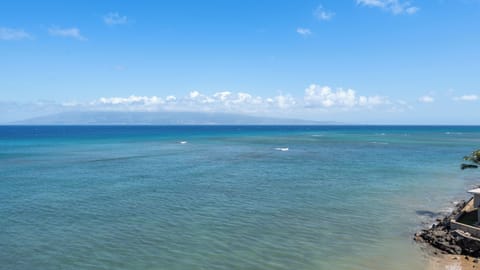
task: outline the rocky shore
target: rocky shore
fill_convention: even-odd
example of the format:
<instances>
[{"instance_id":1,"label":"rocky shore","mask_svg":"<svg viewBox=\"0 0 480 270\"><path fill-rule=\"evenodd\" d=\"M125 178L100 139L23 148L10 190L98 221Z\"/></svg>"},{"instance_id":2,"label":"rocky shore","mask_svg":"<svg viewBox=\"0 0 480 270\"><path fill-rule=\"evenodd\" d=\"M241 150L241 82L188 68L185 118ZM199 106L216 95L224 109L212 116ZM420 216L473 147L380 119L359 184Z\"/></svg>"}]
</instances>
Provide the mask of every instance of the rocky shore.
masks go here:
<instances>
[{"instance_id":1,"label":"rocky shore","mask_svg":"<svg viewBox=\"0 0 480 270\"><path fill-rule=\"evenodd\" d=\"M461 231L453 230L450 226L450 220L456 216L466 206L466 202L462 201L456 205L454 211L443 218L436 219L436 223L431 226L431 228L423 230L415 234L414 240L418 242L425 243L437 249L443 254L464 255L476 258L480 257L480 241L473 239Z\"/></svg>"}]
</instances>

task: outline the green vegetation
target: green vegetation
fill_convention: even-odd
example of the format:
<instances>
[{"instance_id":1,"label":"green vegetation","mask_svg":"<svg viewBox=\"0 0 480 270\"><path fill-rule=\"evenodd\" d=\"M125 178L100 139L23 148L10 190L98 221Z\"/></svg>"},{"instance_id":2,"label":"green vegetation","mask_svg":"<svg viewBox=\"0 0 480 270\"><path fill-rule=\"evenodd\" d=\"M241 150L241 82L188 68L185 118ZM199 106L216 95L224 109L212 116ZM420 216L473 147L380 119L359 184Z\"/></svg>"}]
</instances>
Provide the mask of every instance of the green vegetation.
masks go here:
<instances>
[{"instance_id":1,"label":"green vegetation","mask_svg":"<svg viewBox=\"0 0 480 270\"><path fill-rule=\"evenodd\" d=\"M478 164L480 164L480 148L479 150L473 151L469 156L465 156L464 159L465 161L469 161L471 163L469 164L464 164L466 163L461 164L461 169L463 170L469 168L478 168Z\"/></svg>"}]
</instances>

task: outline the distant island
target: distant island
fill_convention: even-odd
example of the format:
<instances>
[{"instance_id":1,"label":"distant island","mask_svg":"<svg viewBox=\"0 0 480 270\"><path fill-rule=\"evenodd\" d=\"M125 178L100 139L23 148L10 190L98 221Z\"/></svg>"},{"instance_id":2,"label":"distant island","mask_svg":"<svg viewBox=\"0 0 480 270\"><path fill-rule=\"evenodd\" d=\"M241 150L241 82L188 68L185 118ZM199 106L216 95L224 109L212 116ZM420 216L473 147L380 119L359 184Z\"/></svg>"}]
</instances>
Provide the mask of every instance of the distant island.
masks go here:
<instances>
[{"instance_id":1,"label":"distant island","mask_svg":"<svg viewBox=\"0 0 480 270\"><path fill-rule=\"evenodd\" d=\"M237 114L198 112L131 112L81 111L76 112L66 112L14 122L8 124L23 125L333 125L341 123L330 121L314 121L294 119L288 119L268 117L261 117Z\"/></svg>"}]
</instances>

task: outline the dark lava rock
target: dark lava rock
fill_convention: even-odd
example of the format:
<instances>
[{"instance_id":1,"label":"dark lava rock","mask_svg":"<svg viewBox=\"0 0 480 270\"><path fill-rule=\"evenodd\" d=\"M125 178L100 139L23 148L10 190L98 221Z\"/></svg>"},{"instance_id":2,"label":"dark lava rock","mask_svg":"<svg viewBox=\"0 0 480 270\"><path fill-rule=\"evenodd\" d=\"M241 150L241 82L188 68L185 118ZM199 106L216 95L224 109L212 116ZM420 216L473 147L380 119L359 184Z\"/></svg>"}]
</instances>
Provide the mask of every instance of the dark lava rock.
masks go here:
<instances>
[{"instance_id":1,"label":"dark lava rock","mask_svg":"<svg viewBox=\"0 0 480 270\"><path fill-rule=\"evenodd\" d=\"M454 211L450 214L441 219L437 219L437 223L432 225L430 229L423 230L415 234L414 240L418 242L424 242L440 250L449 254L462 255L467 255L477 257L480 255L480 243L470 238L466 237L450 229L450 220L462 210L465 206L467 202L463 201L456 205Z\"/></svg>"},{"instance_id":2,"label":"dark lava rock","mask_svg":"<svg viewBox=\"0 0 480 270\"><path fill-rule=\"evenodd\" d=\"M478 167L477 165L467 164L461 164L461 168L462 170L470 168L478 168Z\"/></svg>"}]
</instances>

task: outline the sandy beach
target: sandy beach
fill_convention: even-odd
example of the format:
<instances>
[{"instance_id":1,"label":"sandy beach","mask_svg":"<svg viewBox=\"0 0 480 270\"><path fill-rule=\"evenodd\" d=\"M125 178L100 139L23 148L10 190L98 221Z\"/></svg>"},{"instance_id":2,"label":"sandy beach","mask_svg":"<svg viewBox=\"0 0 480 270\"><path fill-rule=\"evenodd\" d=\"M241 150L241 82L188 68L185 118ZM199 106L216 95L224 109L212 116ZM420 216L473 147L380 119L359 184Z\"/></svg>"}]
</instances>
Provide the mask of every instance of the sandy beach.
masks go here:
<instances>
[{"instance_id":1,"label":"sandy beach","mask_svg":"<svg viewBox=\"0 0 480 270\"><path fill-rule=\"evenodd\" d=\"M432 257L427 266L427 270L460 270L475 269L479 269L480 265L477 259L470 257L458 255L447 255L441 254L436 256L432 256Z\"/></svg>"}]
</instances>

